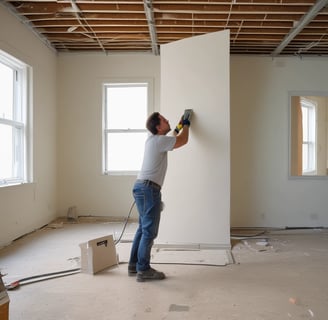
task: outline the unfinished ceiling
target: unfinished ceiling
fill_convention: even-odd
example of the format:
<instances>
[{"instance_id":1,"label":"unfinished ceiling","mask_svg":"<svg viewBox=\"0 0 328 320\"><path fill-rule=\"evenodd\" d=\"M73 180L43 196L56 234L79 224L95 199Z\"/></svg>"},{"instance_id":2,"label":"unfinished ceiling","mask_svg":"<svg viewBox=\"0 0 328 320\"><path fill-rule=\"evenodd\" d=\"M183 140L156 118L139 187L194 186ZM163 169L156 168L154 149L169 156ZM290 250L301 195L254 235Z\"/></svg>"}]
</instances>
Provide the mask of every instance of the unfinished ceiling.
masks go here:
<instances>
[{"instance_id":1,"label":"unfinished ceiling","mask_svg":"<svg viewBox=\"0 0 328 320\"><path fill-rule=\"evenodd\" d=\"M41 39L58 52L66 52L99 51L108 54L116 52L151 52L157 56L160 52L160 45L186 38L217 31L230 29L230 54L273 55L305 55L328 56L328 0L235 0L217 1L213 0L201 1L197 0L179 1L157 0L121 1L87 0L69 0L27 1L0 0L6 7L28 26L32 28Z\"/></svg>"}]
</instances>

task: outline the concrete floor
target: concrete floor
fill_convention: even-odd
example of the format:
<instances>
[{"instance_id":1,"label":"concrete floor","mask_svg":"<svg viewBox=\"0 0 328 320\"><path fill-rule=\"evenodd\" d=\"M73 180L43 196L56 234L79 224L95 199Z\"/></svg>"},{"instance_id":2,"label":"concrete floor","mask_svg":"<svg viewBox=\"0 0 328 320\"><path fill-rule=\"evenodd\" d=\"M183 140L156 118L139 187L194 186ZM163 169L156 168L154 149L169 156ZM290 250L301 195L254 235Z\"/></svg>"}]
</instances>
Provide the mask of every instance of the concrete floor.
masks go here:
<instances>
[{"instance_id":1,"label":"concrete floor","mask_svg":"<svg viewBox=\"0 0 328 320\"><path fill-rule=\"evenodd\" d=\"M105 320L114 319L171 320L175 319L202 320L239 320L327 319L328 307L328 279L327 275L328 257L328 229L318 229L316 230L269 230L259 236L260 239L247 236L245 240L233 240L233 247L232 251L235 263L224 266L177 265L168 264L154 265L154 267L166 273L167 279L162 281L139 283L132 277L127 277L127 264L123 263L118 266L95 275L80 273L64 277L23 285L14 290L8 291L10 298L10 320L59 320ZM0 251L0 272L5 275L3 281L8 284L15 280L28 276L79 267L80 243L103 235L110 230L116 235L120 233L123 224L96 221L91 223L64 224L56 223L19 239ZM117 246L117 250L122 260L126 260L129 250L130 243L122 243ZM132 238L136 225L131 223L126 229L125 238Z\"/></svg>"}]
</instances>

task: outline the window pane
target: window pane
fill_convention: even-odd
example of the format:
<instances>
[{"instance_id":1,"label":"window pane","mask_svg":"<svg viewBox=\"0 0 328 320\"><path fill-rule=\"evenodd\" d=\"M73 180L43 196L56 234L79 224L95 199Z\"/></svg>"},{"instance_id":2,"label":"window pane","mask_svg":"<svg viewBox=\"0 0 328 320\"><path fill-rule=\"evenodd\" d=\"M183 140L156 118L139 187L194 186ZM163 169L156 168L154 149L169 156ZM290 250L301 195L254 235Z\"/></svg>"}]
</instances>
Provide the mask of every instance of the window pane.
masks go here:
<instances>
[{"instance_id":1,"label":"window pane","mask_svg":"<svg viewBox=\"0 0 328 320\"><path fill-rule=\"evenodd\" d=\"M23 174L23 164L22 166L23 158L23 130L20 128L16 128L8 125L4 125L0 124L0 148L1 152L0 163L0 179L6 179L21 178Z\"/></svg>"},{"instance_id":2,"label":"window pane","mask_svg":"<svg viewBox=\"0 0 328 320\"><path fill-rule=\"evenodd\" d=\"M0 64L0 95L1 99L0 108L0 118L3 118L13 120L13 87L14 81L13 83L14 75L14 70L7 66L1 63Z\"/></svg>"},{"instance_id":3,"label":"window pane","mask_svg":"<svg viewBox=\"0 0 328 320\"><path fill-rule=\"evenodd\" d=\"M302 153L302 166L303 172L307 172L309 170L308 165L308 146L307 144L303 144Z\"/></svg>"},{"instance_id":4,"label":"window pane","mask_svg":"<svg viewBox=\"0 0 328 320\"><path fill-rule=\"evenodd\" d=\"M316 158L315 147L314 143L309 143L308 148L308 166L309 170L310 170L314 171L316 168Z\"/></svg>"},{"instance_id":5,"label":"window pane","mask_svg":"<svg viewBox=\"0 0 328 320\"><path fill-rule=\"evenodd\" d=\"M12 178L13 176L13 154L14 156L13 147L13 128L10 126L0 124L0 149L1 153L0 162L0 180L5 179Z\"/></svg>"},{"instance_id":6,"label":"window pane","mask_svg":"<svg viewBox=\"0 0 328 320\"><path fill-rule=\"evenodd\" d=\"M14 142L13 140L14 150L14 157L13 162L14 166L13 171L13 177L18 178L23 178L24 174L24 142L23 129L21 128L13 128L13 136Z\"/></svg>"},{"instance_id":7,"label":"window pane","mask_svg":"<svg viewBox=\"0 0 328 320\"><path fill-rule=\"evenodd\" d=\"M110 85L106 87L107 116L106 120L108 129L136 129L145 128L145 121L147 114L147 105L148 101L147 92L147 84L129 85Z\"/></svg>"},{"instance_id":8,"label":"window pane","mask_svg":"<svg viewBox=\"0 0 328 320\"><path fill-rule=\"evenodd\" d=\"M107 167L109 171L139 171L141 168L142 160L143 156L144 144L147 137L147 132L143 133L109 133L108 136L107 148L108 152L108 160Z\"/></svg>"},{"instance_id":9,"label":"window pane","mask_svg":"<svg viewBox=\"0 0 328 320\"><path fill-rule=\"evenodd\" d=\"M309 141L309 137L308 134L309 130L308 126L309 122L308 113L308 108L306 107L302 107L302 119L303 137L303 141Z\"/></svg>"}]
</instances>

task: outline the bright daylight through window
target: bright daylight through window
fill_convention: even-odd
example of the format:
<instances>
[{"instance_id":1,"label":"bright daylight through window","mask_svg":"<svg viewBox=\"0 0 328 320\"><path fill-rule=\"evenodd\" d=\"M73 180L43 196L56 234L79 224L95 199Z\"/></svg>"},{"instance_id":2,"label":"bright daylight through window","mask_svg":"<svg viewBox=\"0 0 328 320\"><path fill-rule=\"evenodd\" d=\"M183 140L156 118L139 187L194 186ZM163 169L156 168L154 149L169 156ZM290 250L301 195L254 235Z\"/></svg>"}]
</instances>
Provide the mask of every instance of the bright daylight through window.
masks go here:
<instances>
[{"instance_id":1,"label":"bright daylight through window","mask_svg":"<svg viewBox=\"0 0 328 320\"><path fill-rule=\"evenodd\" d=\"M1 155L0 160L0 186L4 186L31 181L31 166L30 157L31 139L29 118L31 110L30 110L28 89L29 87L29 67L13 57L0 50L0 95L1 99L0 108L0 151Z\"/></svg>"},{"instance_id":2,"label":"bright daylight through window","mask_svg":"<svg viewBox=\"0 0 328 320\"><path fill-rule=\"evenodd\" d=\"M108 83L104 84L104 124L103 163L104 161L103 169L105 174L134 174L140 170L143 156L144 147L144 143L147 137L147 131L145 127L147 116L150 110L151 83L147 81L142 82L128 83Z\"/></svg>"}]
</instances>

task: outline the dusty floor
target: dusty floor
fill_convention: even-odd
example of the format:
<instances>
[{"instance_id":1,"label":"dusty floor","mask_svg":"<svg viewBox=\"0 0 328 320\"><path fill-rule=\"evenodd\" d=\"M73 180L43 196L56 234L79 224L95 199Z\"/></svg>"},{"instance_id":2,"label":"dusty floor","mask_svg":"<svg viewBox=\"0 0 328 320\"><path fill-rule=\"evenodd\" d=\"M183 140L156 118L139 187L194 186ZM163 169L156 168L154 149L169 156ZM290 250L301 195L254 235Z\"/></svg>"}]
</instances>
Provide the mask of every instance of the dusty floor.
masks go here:
<instances>
[{"instance_id":1,"label":"dusty floor","mask_svg":"<svg viewBox=\"0 0 328 320\"><path fill-rule=\"evenodd\" d=\"M122 263L118 266L95 275L80 273L64 277L23 285L14 290L8 291L10 298L10 320L59 320L69 320L146 319L231 320L256 320L311 319L326 320L328 312L328 229L318 229L316 230L269 230L254 238L246 234L247 238L243 240L233 240L233 247L232 251L235 263L224 266L210 266L159 264L153 266L166 273L167 279L162 281L139 283L132 277L127 277L127 264ZM117 236L122 229L122 223L98 222L71 224L53 224L17 240L12 244L0 251L0 269L6 284L24 277L44 273L79 267L80 248L78 244L96 237L102 236L109 231ZM127 259L130 243L118 244L117 250L122 260ZM126 228L125 239L132 238L135 227L134 223Z\"/></svg>"}]
</instances>

